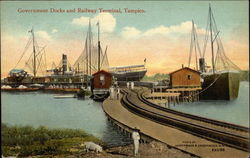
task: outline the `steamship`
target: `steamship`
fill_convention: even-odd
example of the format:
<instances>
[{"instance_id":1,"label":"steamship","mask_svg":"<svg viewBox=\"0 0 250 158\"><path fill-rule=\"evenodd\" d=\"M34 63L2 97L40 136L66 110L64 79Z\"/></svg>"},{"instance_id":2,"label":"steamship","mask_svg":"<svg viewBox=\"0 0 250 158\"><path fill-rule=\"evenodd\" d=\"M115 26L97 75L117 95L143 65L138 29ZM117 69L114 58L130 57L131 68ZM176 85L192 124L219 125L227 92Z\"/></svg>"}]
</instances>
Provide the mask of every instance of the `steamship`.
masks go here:
<instances>
[{"instance_id":1,"label":"steamship","mask_svg":"<svg viewBox=\"0 0 250 158\"><path fill-rule=\"evenodd\" d=\"M209 14L208 27L206 32L205 41L207 42L210 36L210 41L212 60L211 58L212 67L206 65L205 57L205 51L206 47L204 48L204 52L201 53L197 38L196 31L193 24L191 47L195 47L196 61L196 67L198 70L198 62L199 64L199 71L201 72L202 82L202 90L200 93L200 99L205 100L232 100L237 98L238 96L240 77L240 68L236 65L226 56L219 34L212 11L209 5ZM197 60L197 56L198 52L200 54L199 63ZM191 56L192 52L190 51L189 62L190 66ZM215 55L215 48L217 49L216 56ZM189 49L192 50L193 48Z\"/></svg>"},{"instance_id":2,"label":"steamship","mask_svg":"<svg viewBox=\"0 0 250 158\"><path fill-rule=\"evenodd\" d=\"M31 57L26 62L25 69L16 68L19 62L16 64L15 68L11 69L8 76L1 81L2 85L7 85L12 88L17 88L24 85L24 87L31 88L35 86L38 86L39 88L43 87L50 88L59 88L66 87L70 88L68 83L73 83L79 87L83 84L84 80L86 77L83 72L79 74L79 71L76 71L72 68L67 60L67 55L63 54L62 56L62 60L60 62L58 66L54 66L51 70L46 70L46 65L44 48L40 49L41 47L38 46L35 39L35 35L33 29L30 32L32 37L30 41L29 40L26 49L25 54L28 49L32 42L33 43ZM28 69L33 73L28 73L27 69ZM39 76L39 72L43 74L43 76ZM1 87L1 90L5 90L6 88ZM21 57L19 60L19 61L23 58ZM73 88L75 88L74 85ZM10 89L9 87L8 90Z\"/></svg>"}]
</instances>

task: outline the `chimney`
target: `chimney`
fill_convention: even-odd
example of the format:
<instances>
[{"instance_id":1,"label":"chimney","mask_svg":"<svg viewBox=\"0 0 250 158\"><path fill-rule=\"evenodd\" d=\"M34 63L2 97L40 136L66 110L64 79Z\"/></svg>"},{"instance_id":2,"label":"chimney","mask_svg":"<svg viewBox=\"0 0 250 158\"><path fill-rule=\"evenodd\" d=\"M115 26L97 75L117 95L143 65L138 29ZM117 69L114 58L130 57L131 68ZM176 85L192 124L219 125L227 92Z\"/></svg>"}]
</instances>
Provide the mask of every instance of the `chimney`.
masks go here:
<instances>
[{"instance_id":1,"label":"chimney","mask_svg":"<svg viewBox=\"0 0 250 158\"><path fill-rule=\"evenodd\" d=\"M67 55L63 54L62 56L63 62L62 60L63 68L63 75L67 70Z\"/></svg>"}]
</instances>

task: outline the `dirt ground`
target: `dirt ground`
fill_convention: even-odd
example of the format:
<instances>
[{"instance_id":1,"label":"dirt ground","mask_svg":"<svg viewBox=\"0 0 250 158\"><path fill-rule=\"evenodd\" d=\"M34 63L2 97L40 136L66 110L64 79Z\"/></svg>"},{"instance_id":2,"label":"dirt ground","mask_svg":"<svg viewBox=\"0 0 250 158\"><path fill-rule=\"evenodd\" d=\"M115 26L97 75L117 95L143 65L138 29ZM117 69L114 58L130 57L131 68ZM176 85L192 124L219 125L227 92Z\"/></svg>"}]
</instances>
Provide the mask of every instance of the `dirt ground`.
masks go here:
<instances>
[{"instance_id":1,"label":"dirt ground","mask_svg":"<svg viewBox=\"0 0 250 158\"><path fill-rule=\"evenodd\" d=\"M162 143L153 141L154 142L152 142L148 144L140 144L139 151L139 155L136 157L145 158L194 158L194 156L192 156L189 154L173 148L170 148L166 145ZM85 152L79 154L81 155L73 156L68 156L67 158L83 157L84 158L130 158L134 157L133 154L133 146L131 143L131 145L119 147L115 147L104 150L102 153L96 153L92 151L91 151L87 153Z\"/></svg>"}]
</instances>

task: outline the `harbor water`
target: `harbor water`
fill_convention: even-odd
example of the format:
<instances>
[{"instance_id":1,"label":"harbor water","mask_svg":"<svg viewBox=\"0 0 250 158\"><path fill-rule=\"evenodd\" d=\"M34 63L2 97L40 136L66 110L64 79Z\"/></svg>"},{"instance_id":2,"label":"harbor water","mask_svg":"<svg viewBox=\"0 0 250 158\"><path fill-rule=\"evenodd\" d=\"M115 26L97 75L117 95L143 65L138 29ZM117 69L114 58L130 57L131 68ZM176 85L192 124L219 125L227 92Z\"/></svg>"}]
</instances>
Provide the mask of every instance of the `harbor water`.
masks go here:
<instances>
[{"instance_id":1,"label":"harbor water","mask_svg":"<svg viewBox=\"0 0 250 158\"><path fill-rule=\"evenodd\" d=\"M30 125L34 127L45 126L51 128L62 128L83 129L88 133L93 135L99 138L104 141L107 145L112 146L124 145L130 143L131 143L131 139L126 137L113 126L108 121L102 109L102 103L94 101L88 98L84 100L80 100L73 98L55 99L54 96L59 94L44 93L42 92L1 92L2 108L2 122L11 125Z\"/></svg>"},{"instance_id":2,"label":"harbor water","mask_svg":"<svg viewBox=\"0 0 250 158\"><path fill-rule=\"evenodd\" d=\"M175 106L171 105L170 108L179 111L192 114L197 115L204 117L222 121L240 125L244 126L249 127L249 82L243 81L245 82L240 82L239 94L237 99L230 101L202 101L191 103L184 103L176 105Z\"/></svg>"},{"instance_id":3,"label":"harbor water","mask_svg":"<svg viewBox=\"0 0 250 158\"><path fill-rule=\"evenodd\" d=\"M95 102L88 98L84 100L79 100L75 98L54 99L55 94L39 92L1 92L2 122L11 125L30 125L36 127L43 125L52 128L63 128L82 129L91 134L101 139L109 145L111 146L122 145L131 143L131 139L126 137L107 121L107 118L104 113L101 104L103 103ZM186 103L173 106L172 104L170 108L180 111L218 120L224 121L245 126L249 126L249 82L241 82L239 92L239 96L236 100L230 101L203 101L192 103Z\"/></svg>"}]
</instances>

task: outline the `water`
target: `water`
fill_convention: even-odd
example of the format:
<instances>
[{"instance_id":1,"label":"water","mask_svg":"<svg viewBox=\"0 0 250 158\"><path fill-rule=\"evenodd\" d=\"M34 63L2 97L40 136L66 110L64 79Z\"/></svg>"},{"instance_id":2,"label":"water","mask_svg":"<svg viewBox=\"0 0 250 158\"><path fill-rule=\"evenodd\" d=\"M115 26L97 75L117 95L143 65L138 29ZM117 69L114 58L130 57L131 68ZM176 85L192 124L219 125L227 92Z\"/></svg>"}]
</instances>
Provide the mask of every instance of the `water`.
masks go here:
<instances>
[{"instance_id":1,"label":"water","mask_svg":"<svg viewBox=\"0 0 250 158\"><path fill-rule=\"evenodd\" d=\"M12 125L31 125L35 127L42 125L52 128L65 128L82 129L91 134L101 139L109 145L121 145L131 143L130 139L124 136L108 122L106 117L101 107L101 103L95 102L90 99L78 100L74 98L60 99L54 99L52 94L37 92L17 92L15 93L1 92L2 106L2 122ZM171 108L177 110L214 119L225 121L245 126L249 126L249 82L241 82L240 86L239 97L233 101L211 101L191 103L187 103L175 106L171 106Z\"/></svg>"},{"instance_id":2,"label":"water","mask_svg":"<svg viewBox=\"0 0 250 158\"><path fill-rule=\"evenodd\" d=\"M102 109L101 103L95 102L91 99L79 100L75 98L57 99L52 98L56 94L37 92L17 92L11 93L5 92L1 92L2 106L2 122L11 125L30 125L36 127L43 125L52 128L63 128L82 129L91 134L101 139L109 145L113 146L127 144L131 142L131 140L123 135L112 126L110 122L108 122L106 117Z\"/></svg>"},{"instance_id":3,"label":"water","mask_svg":"<svg viewBox=\"0 0 250 158\"><path fill-rule=\"evenodd\" d=\"M224 121L249 127L249 82L241 82L240 85L239 95L237 99L232 101L203 101L192 103L186 103L174 106L172 104L171 107L172 109L183 112L201 116L218 120Z\"/></svg>"}]
</instances>

